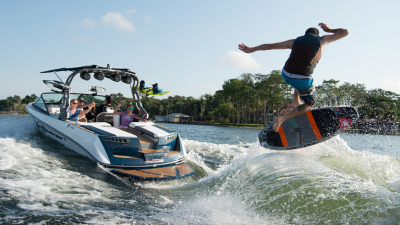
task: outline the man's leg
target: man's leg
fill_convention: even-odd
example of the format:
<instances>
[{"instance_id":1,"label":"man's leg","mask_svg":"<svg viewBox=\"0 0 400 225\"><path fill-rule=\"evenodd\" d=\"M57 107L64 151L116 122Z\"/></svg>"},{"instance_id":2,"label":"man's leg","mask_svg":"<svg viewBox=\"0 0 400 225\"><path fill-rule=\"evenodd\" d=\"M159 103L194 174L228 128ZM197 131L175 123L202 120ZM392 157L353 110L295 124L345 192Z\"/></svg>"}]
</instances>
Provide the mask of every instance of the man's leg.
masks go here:
<instances>
[{"instance_id":1,"label":"man's leg","mask_svg":"<svg viewBox=\"0 0 400 225\"><path fill-rule=\"evenodd\" d=\"M312 107L307 104L303 103L305 104L299 105L299 106L288 113L280 117L277 117L273 126L273 130L276 132L278 132L279 128L284 121L286 121L286 120L303 114L310 110Z\"/></svg>"},{"instance_id":2,"label":"man's leg","mask_svg":"<svg viewBox=\"0 0 400 225\"><path fill-rule=\"evenodd\" d=\"M293 102L292 103L291 108L294 109L301 105L302 104L300 100L299 92L295 89L294 92Z\"/></svg>"}]
</instances>

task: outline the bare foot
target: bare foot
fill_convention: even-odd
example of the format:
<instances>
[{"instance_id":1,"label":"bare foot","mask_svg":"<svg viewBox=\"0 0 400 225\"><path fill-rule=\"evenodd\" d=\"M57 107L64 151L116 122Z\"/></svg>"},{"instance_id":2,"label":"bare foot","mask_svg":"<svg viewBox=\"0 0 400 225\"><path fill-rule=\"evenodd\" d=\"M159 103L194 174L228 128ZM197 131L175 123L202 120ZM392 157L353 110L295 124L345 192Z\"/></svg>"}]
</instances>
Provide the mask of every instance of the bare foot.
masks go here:
<instances>
[{"instance_id":1,"label":"bare foot","mask_svg":"<svg viewBox=\"0 0 400 225\"><path fill-rule=\"evenodd\" d=\"M277 134L279 130L280 125L281 127L282 122L281 121L281 117L277 117L275 120L275 122L273 126L273 129Z\"/></svg>"}]
</instances>

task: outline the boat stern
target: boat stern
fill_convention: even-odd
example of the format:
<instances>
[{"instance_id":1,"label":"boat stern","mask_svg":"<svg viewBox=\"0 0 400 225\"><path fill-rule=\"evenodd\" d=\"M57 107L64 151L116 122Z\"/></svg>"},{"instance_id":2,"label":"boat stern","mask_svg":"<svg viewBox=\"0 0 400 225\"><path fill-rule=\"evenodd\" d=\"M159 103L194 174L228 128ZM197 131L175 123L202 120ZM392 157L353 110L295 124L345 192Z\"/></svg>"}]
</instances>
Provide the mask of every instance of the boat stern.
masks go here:
<instances>
[{"instance_id":1,"label":"boat stern","mask_svg":"<svg viewBox=\"0 0 400 225\"><path fill-rule=\"evenodd\" d=\"M110 164L101 164L109 171L118 175L137 179L152 180L178 179L189 176L194 174L194 170L185 162L186 150L178 133L160 125L149 122L144 123L138 122L134 122L126 129L121 130L135 136L128 138L109 136L104 136L100 137L105 146L109 151Z\"/></svg>"}]
</instances>

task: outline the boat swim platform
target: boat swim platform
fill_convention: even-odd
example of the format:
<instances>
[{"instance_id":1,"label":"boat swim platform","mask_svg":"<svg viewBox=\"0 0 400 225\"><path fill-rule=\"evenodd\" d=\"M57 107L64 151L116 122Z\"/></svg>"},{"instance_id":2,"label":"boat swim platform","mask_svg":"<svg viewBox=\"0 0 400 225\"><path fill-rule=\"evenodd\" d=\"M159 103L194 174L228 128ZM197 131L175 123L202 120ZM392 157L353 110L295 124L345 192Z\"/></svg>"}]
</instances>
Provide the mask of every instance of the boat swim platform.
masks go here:
<instances>
[{"instance_id":1,"label":"boat swim platform","mask_svg":"<svg viewBox=\"0 0 400 225\"><path fill-rule=\"evenodd\" d=\"M163 179L167 179L165 180L172 179L181 178L192 175L194 171L190 166L185 163L163 167L151 168L140 169L118 170L112 170L110 171L120 176L128 177L133 178L147 180L158 179L156 180Z\"/></svg>"}]
</instances>

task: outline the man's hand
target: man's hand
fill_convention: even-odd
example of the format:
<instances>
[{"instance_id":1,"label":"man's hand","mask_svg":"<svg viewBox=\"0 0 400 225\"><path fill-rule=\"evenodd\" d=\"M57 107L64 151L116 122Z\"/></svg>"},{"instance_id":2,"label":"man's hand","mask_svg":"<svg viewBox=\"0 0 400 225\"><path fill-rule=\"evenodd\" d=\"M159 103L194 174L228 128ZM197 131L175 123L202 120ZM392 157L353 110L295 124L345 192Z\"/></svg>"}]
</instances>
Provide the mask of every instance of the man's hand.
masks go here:
<instances>
[{"instance_id":1,"label":"man's hand","mask_svg":"<svg viewBox=\"0 0 400 225\"><path fill-rule=\"evenodd\" d=\"M340 39L348 35L348 33L349 33L347 29L340 28L334 29L329 28L325 23L321 23L317 24L326 32L329 33L333 33L333 34L321 36L321 47L322 49L326 47L328 44L332 42Z\"/></svg>"},{"instance_id":2,"label":"man's hand","mask_svg":"<svg viewBox=\"0 0 400 225\"><path fill-rule=\"evenodd\" d=\"M330 33L328 32L332 32L330 28L324 23L319 23L318 26L320 26L322 30L325 30L323 31Z\"/></svg>"},{"instance_id":3,"label":"man's hand","mask_svg":"<svg viewBox=\"0 0 400 225\"><path fill-rule=\"evenodd\" d=\"M239 50L240 50L246 53L251 53L255 51L251 49L253 48L251 48L249 47L242 43L243 44L239 44L238 46Z\"/></svg>"}]
</instances>

